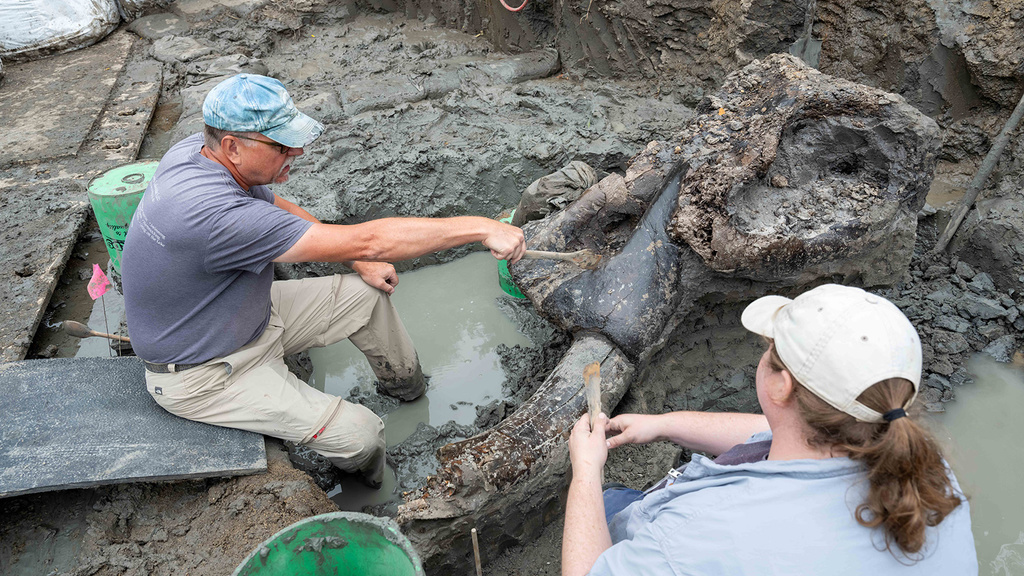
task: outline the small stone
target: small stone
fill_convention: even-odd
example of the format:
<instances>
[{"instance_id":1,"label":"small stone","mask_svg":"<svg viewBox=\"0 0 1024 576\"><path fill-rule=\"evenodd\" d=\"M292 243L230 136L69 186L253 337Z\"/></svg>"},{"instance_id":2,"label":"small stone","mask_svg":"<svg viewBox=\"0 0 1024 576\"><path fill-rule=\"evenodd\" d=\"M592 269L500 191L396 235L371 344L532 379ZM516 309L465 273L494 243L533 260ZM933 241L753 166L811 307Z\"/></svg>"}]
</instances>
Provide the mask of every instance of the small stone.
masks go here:
<instances>
[{"instance_id":1,"label":"small stone","mask_svg":"<svg viewBox=\"0 0 1024 576\"><path fill-rule=\"evenodd\" d=\"M743 129L744 125L741 121L737 120L731 120L727 125L730 129L734 131L738 131Z\"/></svg>"},{"instance_id":2,"label":"small stone","mask_svg":"<svg viewBox=\"0 0 1024 576\"><path fill-rule=\"evenodd\" d=\"M987 273L982 272L975 275L974 277L968 285L969 289L978 294L984 295L994 292L996 288L992 279Z\"/></svg>"},{"instance_id":3,"label":"small stone","mask_svg":"<svg viewBox=\"0 0 1024 576\"><path fill-rule=\"evenodd\" d=\"M965 367L959 366L950 377L950 382L955 386L961 386L973 382L969 375Z\"/></svg>"},{"instance_id":4,"label":"small stone","mask_svg":"<svg viewBox=\"0 0 1024 576\"><path fill-rule=\"evenodd\" d=\"M991 343L983 349L983 353L987 354L999 362L1010 362L1016 347L1016 338L1012 335L1005 335Z\"/></svg>"},{"instance_id":5,"label":"small stone","mask_svg":"<svg viewBox=\"0 0 1024 576\"><path fill-rule=\"evenodd\" d=\"M969 344L962 334L952 333L937 329L932 338L932 345L936 353L941 354L957 354L965 351L969 349Z\"/></svg>"},{"instance_id":6,"label":"small stone","mask_svg":"<svg viewBox=\"0 0 1024 576\"><path fill-rule=\"evenodd\" d=\"M937 374L949 377L955 372L955 368L947 356L942 356L932 361L927 368Z\"/></svg>"},{"instance_id":7,"label":"small stone","mask_svg":"<svg viewBox=\"0 0 1024 576\"><path fill-rule=\"evenodd\" d=\"M941 304L948 302L954 298L952 286L946 285L930 293L926 297L926 299Z\"/></svg>"},{"instance_id":8,"label":"small stone","mask_svg":"<svg viewBox=\"0 0 1024 576\"><path fill-rule=\"evenodd\" d=\"M940 389L944 390L953 388L948 378L938 374L933 373L928 375L925 383L929 388Z\"/></svg>"},{"instance_id":9,"label":"small stone","mask_svg":"<svg viewBox=\"0 0 1024 576\"><path fill-rule=\"evenodd\" d=\"M941 401L941 390L936 388L931 387L927 387L923 389L922 394L923 398L926 403L936 403Z\"/></svg>"},{"instance_id":10,"label":"small stone","mask_svg":"<svg viewBox=\"0 0 1024 576\"><path fill-rule=\"evenodd\" d=\"M968 280L972 279L975 275L974 270L965 262L961 261L956 264L955 272L957 276L963 279Z\"/></svg>"},{"instance_id":11,"label":"small stone","mask_svg":"<svg viewBox=\"0 0 1024 576\"><path fill-rule=\"evenodd\" d=\"M945 412L945 409L941 402L929 402L924 405L927 412L934 413L938 413Z\"/></svg>"},{"instance_id":12,"label":"small stone","mask_svg":"<svg viewBox=\"0 0 1024 576\"><path fill-rule=\"evenodd\" d=\"M780 188L785 188L789 186L788 179L784 176L780 175L776 175L771 178L771 183L773 187Z\"/></svg>"},{"instance_id":13,"label":"small stone","mask_svg":"<svg viewBox=\"0 0 1024 576\"><path fill-rule=\"evenodd\" d=\"M1001 337L1006 334L1005 329L997 323L991 322L982 325L978 327L978 332L986 341L993 341Z\"/></svg>"},{"instance_id":14,"label":"small stone","mask_svg":"<svg viewBox=\"0 0 1024 576\"><path fill-rule=\"evenodd\" d=\"M934 319L933 324L936 327L952 331L958 333L965 333L971 326L970 322L958 316L944 315L940 315Z\"/></svg>"},{"instance_id":15,"label":"small stone","mask_svg":"<svg viewBox=\"0 0 1024 576\"><path fill-rule=\"evenodd\" d=\"M965 293L959 304L960 308L972 317L986 320L1006 316L1009 312L997 301L971 293Z\"/></svg>"},{"instance_id":16,"label":"small stone","mask_svg":"<svg viewBox=\"0 0 1024 576\"><path fill-rule=\"evenodd\" d=\"M940 265L932 265L927 268L924 272L924 277L929 280L934 279L940 277L946 276L950 273L950 269L948 266Z\"/></svg>"}]
</instances>

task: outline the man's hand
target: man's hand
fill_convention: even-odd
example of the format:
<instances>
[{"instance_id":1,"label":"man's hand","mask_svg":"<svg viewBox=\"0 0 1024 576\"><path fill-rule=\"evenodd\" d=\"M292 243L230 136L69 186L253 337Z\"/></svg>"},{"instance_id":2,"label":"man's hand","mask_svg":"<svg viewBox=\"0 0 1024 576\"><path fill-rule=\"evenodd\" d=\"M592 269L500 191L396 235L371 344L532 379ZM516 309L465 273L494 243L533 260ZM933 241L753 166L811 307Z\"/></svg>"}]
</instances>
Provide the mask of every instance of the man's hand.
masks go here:
<instances>
[{"instance_id":1,"label":"man's hand","mask_svg":"<svg viewBox=\"0 0 1024 576\"><path fill-rule=\"evenodd\" d=\"M397 272L392 264L384 262L354 261L350 266L368 285L381 290L390 295L394 293L395 289L399 282Z\"/></svg>"},{"instance_id":2,"label":"man's hand","mask_svg":"<svg viewBox=\"0 0 1024 576\"><path fill-rule=\"evenodd\" d=\"M602 413L596 419L595 428L591 431L589 415L585 413L573 428L569 440L570 457L574 479L588 479L596 481L599 486L602 472L607 458L608 451L605 439L605 428L608 422L608 417Z\"/></svg>"},{"instance_id":3,"label":"man's hand","mask_svg":"<svg viewBox=\"0 0 1024 576\"><path fill-rule=\"evenodd\" d=\"M521 259L526 249L524 234L520 228L496 221L492 221L493 227L482 242L491 252L496 259L507 260L510 265Z\"/></svg>"},{"instance_id":4,"label":"man's hand","mask_svg":"<svg viewBox=\"0 0 1024 576\"><path fill-rule=\"evenodd\" d=\"M626 444L646 444L663 438L661 426L660 415L636 414L622 414L609 421L607 430L618 434L607 439L607 447L611 449Z\"/></svg>"}]
</instances>

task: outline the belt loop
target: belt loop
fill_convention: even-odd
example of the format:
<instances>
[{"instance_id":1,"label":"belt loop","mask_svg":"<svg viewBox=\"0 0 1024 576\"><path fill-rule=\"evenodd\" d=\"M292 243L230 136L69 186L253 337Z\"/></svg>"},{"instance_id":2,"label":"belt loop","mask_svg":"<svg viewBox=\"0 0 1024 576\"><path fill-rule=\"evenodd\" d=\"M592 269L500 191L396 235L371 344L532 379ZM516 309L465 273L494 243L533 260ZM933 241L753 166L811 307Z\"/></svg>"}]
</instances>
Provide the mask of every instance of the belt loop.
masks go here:
<instances>
[{"instance_id":1,"label":"belt loop","mask_svg":"<svg viewBox=\"0 0 1024 576\"><path fill-rule=\"evenodd\" d=\"M232 371L232 367L230 363L226 362L223 362L225 370L227 375L231 375Z\"/></svg>"},{"instance_id":2,"label":"belt loop","mask_svg":"<svg viewBox=\"0 0 1024 576\"><path fill-rule=\"evenodd\" d=\"M176 371L176 364L172 363L168 363L170 364L167 364L167 368L170 373L175 373Z\"/></svg>"}]
</instances>

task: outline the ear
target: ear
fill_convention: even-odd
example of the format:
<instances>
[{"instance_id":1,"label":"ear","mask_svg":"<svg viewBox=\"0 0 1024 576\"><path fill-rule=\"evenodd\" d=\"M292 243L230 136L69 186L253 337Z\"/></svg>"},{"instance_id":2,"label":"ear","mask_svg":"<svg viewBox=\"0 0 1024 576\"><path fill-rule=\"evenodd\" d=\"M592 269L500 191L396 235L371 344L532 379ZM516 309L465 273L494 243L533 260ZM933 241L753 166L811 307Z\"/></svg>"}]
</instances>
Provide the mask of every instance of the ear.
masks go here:
<instances>
[{"instance_id":1,"label":"ear","mask_svg":"<svg viewBox=\"0 0 1024 576\"><path fill-rule=\"evenodd\" d=\"M769 399L775 404L780 406L789 403L793 396L794 387L792 374L787 370L782 370L767 382L766 392Z\"/></svg>"},{"instance_id":2,"label":"ear","mask_svg":"<svg viewBox=\"0 0 1024 576\"><path fill-rule=\"evenodd\" d=\"M240 158L240 142L234 137L230 135L225 135L220 142L221 151L232 163L237 164Z\"/></svg>"}]
</instances>

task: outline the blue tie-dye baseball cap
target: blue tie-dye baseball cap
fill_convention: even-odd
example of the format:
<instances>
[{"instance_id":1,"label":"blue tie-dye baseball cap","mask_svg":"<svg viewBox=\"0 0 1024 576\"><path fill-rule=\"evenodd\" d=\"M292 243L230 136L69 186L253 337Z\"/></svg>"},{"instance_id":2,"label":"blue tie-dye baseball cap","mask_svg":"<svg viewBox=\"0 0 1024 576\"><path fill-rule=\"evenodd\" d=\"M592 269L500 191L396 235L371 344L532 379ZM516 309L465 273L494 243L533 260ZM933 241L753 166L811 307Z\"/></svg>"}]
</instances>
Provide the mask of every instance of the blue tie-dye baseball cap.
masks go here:
<instances>
[{"instance_id":1,"label":"blue tie-dye baseball cap","mask_svg":"<svg viewBox=\"0 0 1024 576\"><path fill-rule=\"evenodd\" d=\"M259 75L242 73L233 76L221 82L210 91L203 104L203 116L206 124L218 129L239 132L259 132L277 142L290 147L299 148L307 146L323 133L324 126L296 108L284 85L277 79Z\"/></svg>"}]
</instances>

